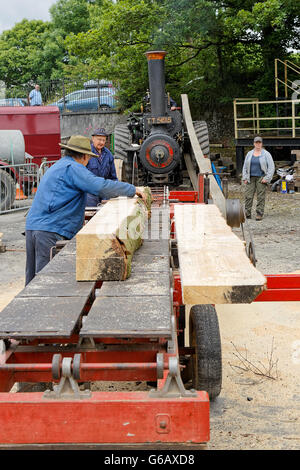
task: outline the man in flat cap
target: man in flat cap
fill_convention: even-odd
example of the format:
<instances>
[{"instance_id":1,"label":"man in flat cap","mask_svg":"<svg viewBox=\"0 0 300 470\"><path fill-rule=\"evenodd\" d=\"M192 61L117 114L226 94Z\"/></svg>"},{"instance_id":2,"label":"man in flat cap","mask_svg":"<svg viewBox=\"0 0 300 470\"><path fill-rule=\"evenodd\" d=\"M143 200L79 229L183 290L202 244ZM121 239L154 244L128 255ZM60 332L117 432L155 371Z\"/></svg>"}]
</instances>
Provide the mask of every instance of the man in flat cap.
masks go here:
<instances>
[{"instance_id":1,"label":"man in flat cap","mask_svg":"<svg viewBox=\"0 0 300 470\"><path fill-rule=\"evenodd\" d=\"M104 128L99 128L94 131L92 135L91 150L94 154L94 158L91 158L87 166L87 168L97 176L116 181L118 180L115 167L114 161L114 157L108 148L105 146L108 135ZM88 193L86 205L90 207L96 206L102 201L98 194L97 196Z\"/></svg>"},{"instance_id":2,"label":"man in flat cap","mask_svg":"<svg viewBox=\"0 0 300 470\"><path fill-rule=\"evenodd\" d=\"M50 251L58 240L73 238L83 225L87 193L105 199L121 196L133 197L136 195L144 199L143 193L131 184L102 178L96 176L86 168L90 158L95 155L91 150L89 138L75 135L70 138L67 144L60 144L65 150L64 156L48 169L41 180L31 207L26 218L26 286L34 277L50 260Z\"/></svg>"}]
</instances>

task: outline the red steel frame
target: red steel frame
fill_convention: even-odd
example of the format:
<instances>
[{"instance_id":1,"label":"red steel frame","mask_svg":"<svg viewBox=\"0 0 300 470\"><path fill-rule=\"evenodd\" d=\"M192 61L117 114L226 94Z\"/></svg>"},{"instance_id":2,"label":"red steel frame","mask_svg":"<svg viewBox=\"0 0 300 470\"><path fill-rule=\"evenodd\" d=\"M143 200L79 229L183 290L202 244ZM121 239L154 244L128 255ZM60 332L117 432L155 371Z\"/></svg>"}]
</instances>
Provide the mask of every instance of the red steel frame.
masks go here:
<instances>
[{"instance_id":1,"label":"red steel frame","mask_svg":"<svg viewBox=\"0 0 300 470\"><path fill-rule=\"evenodd\" d=\"M33 340L24 346L13 340L10 349L0 357L0 446L15 446L25 444L112 444L117 443L125 445L144 443L188 443L200 444L209 442L209 399L206 391L197 391L195 396L175 397L171 395L160 398L150 396L148 392L92 392L91 396L83 399L51 399L41 392L19 393L8 393L15 382L59 382L59 378L54 381L52 373L52 360L55 347L38 347L39 343L46 344L77 344L79 339L76 334L67 339L61 338L50 339L44 338ZM157 353L163 353L163 378L157 381L157 388L161 390L165 384L169 370L169 357L178 355L178 350L176 345L176 354L168 352L167 339L162 338L154 342L148 339L123 339L106 338L93 340L97 343L105 343L114 347L110 350L76 349L61 353L62 357L72 357L81 352L80 375L80 382L111 381L156 381L157 377ZM182 303L180 287L177 277L174 275L173 305L174 313L178 324L179 308ZM180 201L199 202L199 195L196 191L171 193L170 198L174 197ZM96 288L101 287L101 283L97 283Z\"/></svg>"},{"instance_id":2,"label":"red steel frame","mask_svg":"<svg viewBox=\"0 0 300 470\"><path fill-rule=\"evenodd\" d=\"M89 398L77 399L49 399L42 392L19 393L8 393L15 382L55 382L52 375L52 359L54 352L44 347L38 347L38 343L49 344L78 344L78 335L74 335L67 340L64 338L32 340L27 346L18 346L18 341L12 341L12 347L0 357L0 446L12 446L26 444L55 444L116 443L128 445L143 443L204 443L209 441L209 399L206 391L198 391L195 396L178 398L170 396L159 398L150 397L148 392L93 392ZM154 343L148 339L121 339L105 338L94 341L114 345L114 349L108 350L81 349L80 382L105 381L155 381L157 376L156 353L163 353L163 379L158 380L158 389L162 389L168 375L168 358L174 354L167 353L167 340L162 338ZM267 280L267 289L257 297L256 301L275 301L300 300L300 275L268 275ZM192 191L183 192L171 191L169 197L181 202L203 203L203 178L200 174L199 184L200 192ZM180 306L183 304L179 274L173 274L173 310L178 323ZM79 351L74 347L73 351L63 352L62 356L71 357ZM172 222L174 214L174 206L170 204L170 217ZM101 287L101 282L94 286Z\"/></svg>"}]
</instances>

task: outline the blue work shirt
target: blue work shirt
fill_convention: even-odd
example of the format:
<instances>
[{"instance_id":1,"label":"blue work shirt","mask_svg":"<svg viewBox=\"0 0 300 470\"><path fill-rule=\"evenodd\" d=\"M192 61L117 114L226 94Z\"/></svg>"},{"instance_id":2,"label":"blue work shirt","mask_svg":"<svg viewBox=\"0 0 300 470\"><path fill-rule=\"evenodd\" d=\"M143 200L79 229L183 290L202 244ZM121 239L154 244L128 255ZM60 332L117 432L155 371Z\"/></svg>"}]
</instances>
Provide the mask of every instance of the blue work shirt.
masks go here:
<instances>
[{"instance_id":1,"label":"blue work shirt","mask_svg":"<svg viewBox=\"0 0 300 470\"><path fill-rule=\"evenodd\" d=\"M108 199L119 196L133 197L136 192L135 186L130 184L117 181L107 180L101 177L97 177L83 165L77 162L72 157L66 156L59 160L47 170L41 181L26 219L26 230L36 230L53 232L70 239L82 228L86 203L86 197L87 191L95 195L99 195L101 199Z\"/></svg>"},{"instance_id":2,"label":"blue work shirt","mask_svg":"<svg viewBox=\"0 0 300 470\"><path fill-rule=\"evenodd\" d=\"M30 105L33 106L38 105L42 105L42 97L40 91L34 89L30 92L29 96L30 100Z\"/></svg>"},{"instance_id":3,"label":"blue work shirt","mask_svg":"<svg viewBox=\"0 0 300 470\"><path fill-rule=\"evenodd\" d=\"M118 180L115 167L114 161L114 157L107 147L103 147L101 152L99 153L91 142L91 149L93 153L97 154L97 157L93 157L90 159L86 168L96 175L96 176L106 178L104 179ZM87 194L87 207L96 206L101 202L101 198L99 196L95 196L91 194Z\"/></svg>"}]
</instances>

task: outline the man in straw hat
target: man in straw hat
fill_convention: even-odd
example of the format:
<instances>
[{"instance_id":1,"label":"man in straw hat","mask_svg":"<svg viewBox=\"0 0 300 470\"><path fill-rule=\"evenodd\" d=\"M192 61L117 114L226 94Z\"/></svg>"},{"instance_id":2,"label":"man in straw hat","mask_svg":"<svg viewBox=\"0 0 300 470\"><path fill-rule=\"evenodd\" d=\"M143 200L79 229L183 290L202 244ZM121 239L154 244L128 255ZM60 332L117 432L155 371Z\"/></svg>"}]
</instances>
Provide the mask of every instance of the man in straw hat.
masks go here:
<instances>
[{"instance_id":1,"label":"man in straw hat","mask_svg":"<svg viewBox=\"0 0 300 470\"><path fill-rule=\"evenodd\" d=\"M136 187L128 183L109 180L96 176L85 167L94 154L91 150L89 138L76 135L70 138L67 144L59 144L65 149L65 155L49 168L41 180L33 202L26 219L26 286L34 277L50 260L50 251L59 239L72 239L83 226L87 192L98 196L102 199L108 199L119 196L132 197L136 195L144 199L144 196Z\"/></svg>"}]
</instances>

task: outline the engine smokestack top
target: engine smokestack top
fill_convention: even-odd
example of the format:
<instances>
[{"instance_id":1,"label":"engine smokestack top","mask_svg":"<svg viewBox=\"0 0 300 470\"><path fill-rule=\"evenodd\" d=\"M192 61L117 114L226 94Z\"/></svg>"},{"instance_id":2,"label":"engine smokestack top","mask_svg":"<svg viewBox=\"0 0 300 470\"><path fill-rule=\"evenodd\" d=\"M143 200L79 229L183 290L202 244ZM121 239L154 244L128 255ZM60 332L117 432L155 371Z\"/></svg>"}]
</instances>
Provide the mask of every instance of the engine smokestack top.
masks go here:
<instances>
[{"instance_id":1,"label":"engine smokestack top","mask_svg":"<svg viewBox=\"0 0 300 470\"><path fill-rule=\"evenodd\" d=\"M163 60L166 55L166 52L164 51L149 51L145 53L147 54L146 55L148 60Z\"/></svg>"}]
</instances>

